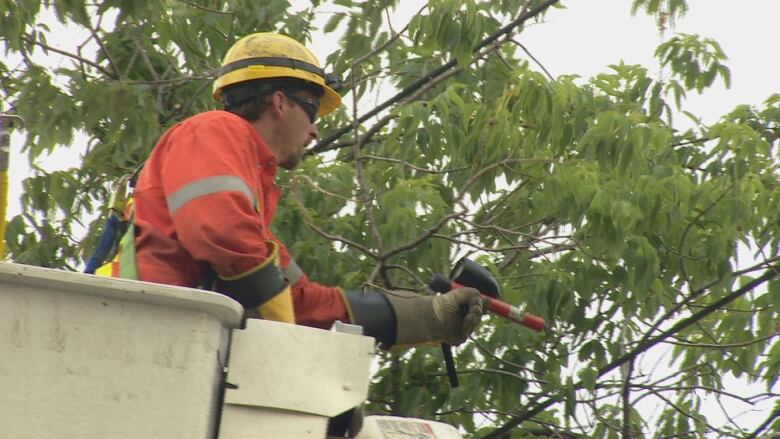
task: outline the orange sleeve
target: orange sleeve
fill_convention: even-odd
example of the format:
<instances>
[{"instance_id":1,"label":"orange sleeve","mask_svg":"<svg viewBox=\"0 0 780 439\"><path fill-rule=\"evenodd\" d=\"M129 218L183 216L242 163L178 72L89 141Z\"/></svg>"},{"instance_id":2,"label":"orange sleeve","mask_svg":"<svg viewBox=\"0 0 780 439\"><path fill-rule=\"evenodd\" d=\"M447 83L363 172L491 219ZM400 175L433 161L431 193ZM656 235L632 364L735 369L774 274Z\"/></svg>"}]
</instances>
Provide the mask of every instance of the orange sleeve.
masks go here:
<instances>
[{"instance_id":1,"label":"orange sleeve","mask_svg":"<svg viewBox=\"0 0 780 439\"><path fill-rule=\"evenodd\" d=\"M258 160L250 126L242 121L225 118L214 118L177 131L169 141L169 149L161 166L161 179L162 189L171 209L171 199L204 181L220 179L230 182L235 187L240 187L242 182L246 189L220 190L192 197L179 197L185 201L176 206L171 216L178 239L183 247L198 261L206 261L221 276L237 276L265 262L272 250L267 243L270 232L263 229L254 204L262 198L255 184Z\"/></svg>"},{"instance_id":2,"label":"orange sleeve","mask_svg":"<svg viewBox=\"0 0 780 439\"><path fill-rule=\"evenodd\" d=\"M337 320L350 324L347 308L340 288L324 286L310 281L304 274L292 287L293 302L296 322L303 325L327 329Z\"/></svg>"},{"instance_id":3,"label":"orange sleeve","mask_svg":"<svg viewBox=\"0 0 780 439\"><path fill-rule=\"evenodd\" d=\"M302 274L291 287L292 293L296 322L303 325L325 329L329 329L337 319L345 323L351 323L347 306L341 288L322 285L318 283L310 281L306 275ZM281 265L287 269L292 260L287 249L283 244L279 244L279 252Z\"/></svg>"}]
</instances>

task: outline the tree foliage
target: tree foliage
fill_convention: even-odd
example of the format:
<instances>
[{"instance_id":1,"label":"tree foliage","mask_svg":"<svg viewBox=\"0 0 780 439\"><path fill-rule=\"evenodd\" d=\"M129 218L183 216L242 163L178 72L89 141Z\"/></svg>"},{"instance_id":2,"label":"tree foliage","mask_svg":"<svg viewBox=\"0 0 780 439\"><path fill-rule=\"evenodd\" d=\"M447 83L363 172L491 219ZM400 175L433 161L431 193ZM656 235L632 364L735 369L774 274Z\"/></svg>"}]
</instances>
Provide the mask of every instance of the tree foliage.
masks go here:
<instances>
[{"instance_id":1,"label":"tree foliage","mask_svg":"<svg viewBox=\"0 0 780 439\"><path fill-rule=\"evenodd\" d=\"M451 390L443 374L441 352L431 348L383 355L372 389L370 411L449 421L475 437L753 437L780 429L780 404L762 413L763 421L747 423L736 415L760 402L776 398L780 371L780 234L780 189L777 158L780 133L780 95L769 96L762 104L739 106L711 126L698 122L684 131L675 125L689 92L704 92L715 82L731 83L725 55L717 42L694 35L673 35L655 52L668 77L659 80L644 66L616 63L594 78L546 76L515 38L560 2L535 0L429 0L402 28L390 18L402 6L398 0L316 0L294 7L287 1L212 0L0 1L0 37L9 57L0 63L0 109L24 117L29 160L85 137L80 167L51 173L39 169L24 182L23 214L10 219L5 239L12 260L23 263L76 270L94 246L114 183L140 166L163 130L197 112L214 108L209 87L224 51L240 36L255 31L280 31L316 47L327 37L338 41L338 50L319 56L347 82L346 105L320 123L321 138L300 170L279 177L287 195L275 220L276 231L311 278L338 286L426 289L426 281L466 254L489 267L497 276L507 301L521 304L550 323L542 335L495 318L486 319L474 338L456 352L462 386ZM632 10L669 21L689 11L684 0L632 0ZM61 45L50 27L65 26L81 38L75 48ZM731 386L734 377L764 387L755 393ZM701 407L716 400L723 411L705 412ZM396 90L394 97L378 101L378 91ZM69 60L54 67L44 61L56 56Z\"/></svg>"}]
</instances>

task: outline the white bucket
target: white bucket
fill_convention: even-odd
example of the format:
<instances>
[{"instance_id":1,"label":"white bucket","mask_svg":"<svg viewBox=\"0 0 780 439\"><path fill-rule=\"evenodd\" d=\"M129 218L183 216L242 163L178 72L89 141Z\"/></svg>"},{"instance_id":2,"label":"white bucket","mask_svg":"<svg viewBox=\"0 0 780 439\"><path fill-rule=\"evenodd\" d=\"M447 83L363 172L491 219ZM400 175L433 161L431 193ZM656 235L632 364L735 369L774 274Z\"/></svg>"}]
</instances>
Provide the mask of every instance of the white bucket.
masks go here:
<instances>
[{"instance_id":1,"label":"white bucket","mask_svg":"<svg viewBox=\"0 0 780 439\"><path fill-rule=\"evenodd\" d=\"M114 279L0 262L0 437L9 438L41 439L56 438L104 439L123 438L186 438L213 439L220 394L221 365L225 362L230 331L239 325L242 311L240 305L227 297L199 290Z\"/></svg>"},{"instance_id":2,"label":"white bucket","mask_svg":"<svg viewBox=\"0 0 780 439\"><path fill-rule=\"evenodd\" d=\"M227 381L237 388L227 389L219 439L324 439L329 418L360 405L367 398L375 340L369 337L262 320L248 320L245 330L234 331Z\"/></svg>"}]
</instances>

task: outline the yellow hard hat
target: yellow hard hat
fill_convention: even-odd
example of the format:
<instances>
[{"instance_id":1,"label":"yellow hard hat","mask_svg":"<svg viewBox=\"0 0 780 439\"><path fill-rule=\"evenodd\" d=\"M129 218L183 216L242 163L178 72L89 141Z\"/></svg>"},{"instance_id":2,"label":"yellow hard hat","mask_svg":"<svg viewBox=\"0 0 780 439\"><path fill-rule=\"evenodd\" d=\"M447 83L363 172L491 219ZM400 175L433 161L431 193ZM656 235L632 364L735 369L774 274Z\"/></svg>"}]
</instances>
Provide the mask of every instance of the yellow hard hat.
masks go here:
<instances>
[{"instance_id":1,"label":"yellow hard hat","mask_svg":"<svg viewBox=\"0 0 780 439\"><path fill-rule=\"evenodd\" d=\"M321 87L323 91L320 102L318 115L323 116L335 110L341 104L341 98L334 88L337 81L330 75L326 75L314 54L299 42L289 37L274 33L254 33L241 38L230 48L225 56L218 76L213 86L213 97L220 101L224 87L250 80L292 78L303 80Z\"/></svg>"}]
</instances>

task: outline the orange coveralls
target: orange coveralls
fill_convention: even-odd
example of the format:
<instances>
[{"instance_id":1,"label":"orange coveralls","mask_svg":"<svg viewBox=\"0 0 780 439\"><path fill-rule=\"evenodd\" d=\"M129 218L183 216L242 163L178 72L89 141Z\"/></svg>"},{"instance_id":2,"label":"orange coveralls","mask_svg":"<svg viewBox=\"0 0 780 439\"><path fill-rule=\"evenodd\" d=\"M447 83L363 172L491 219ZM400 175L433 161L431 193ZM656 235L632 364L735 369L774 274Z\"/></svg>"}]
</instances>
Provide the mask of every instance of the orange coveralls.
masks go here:
<instances>
[{"instance_id":1,"label":"orange coveralls","mask_svg":"<svg viewBox=\"0 0 780 439\"><path fill-rule=\"evenodd\" d=\"M138 179L134 193L136 240L136 261L140 280L195 288L202 284L204 273L211 270L221 277L234 278L270 261L275 246L278 250L278 268L288 274L296 266L284 245L275 237L270 228L281 192L274 182L277 164L268 146L248 121L227 111L209 111L192 117L172 127L159 140ZM342 289L313 283L299 271L290 281L296 323L327 329L335 320L350 321Z\"/></svg>"}]
</instances>

